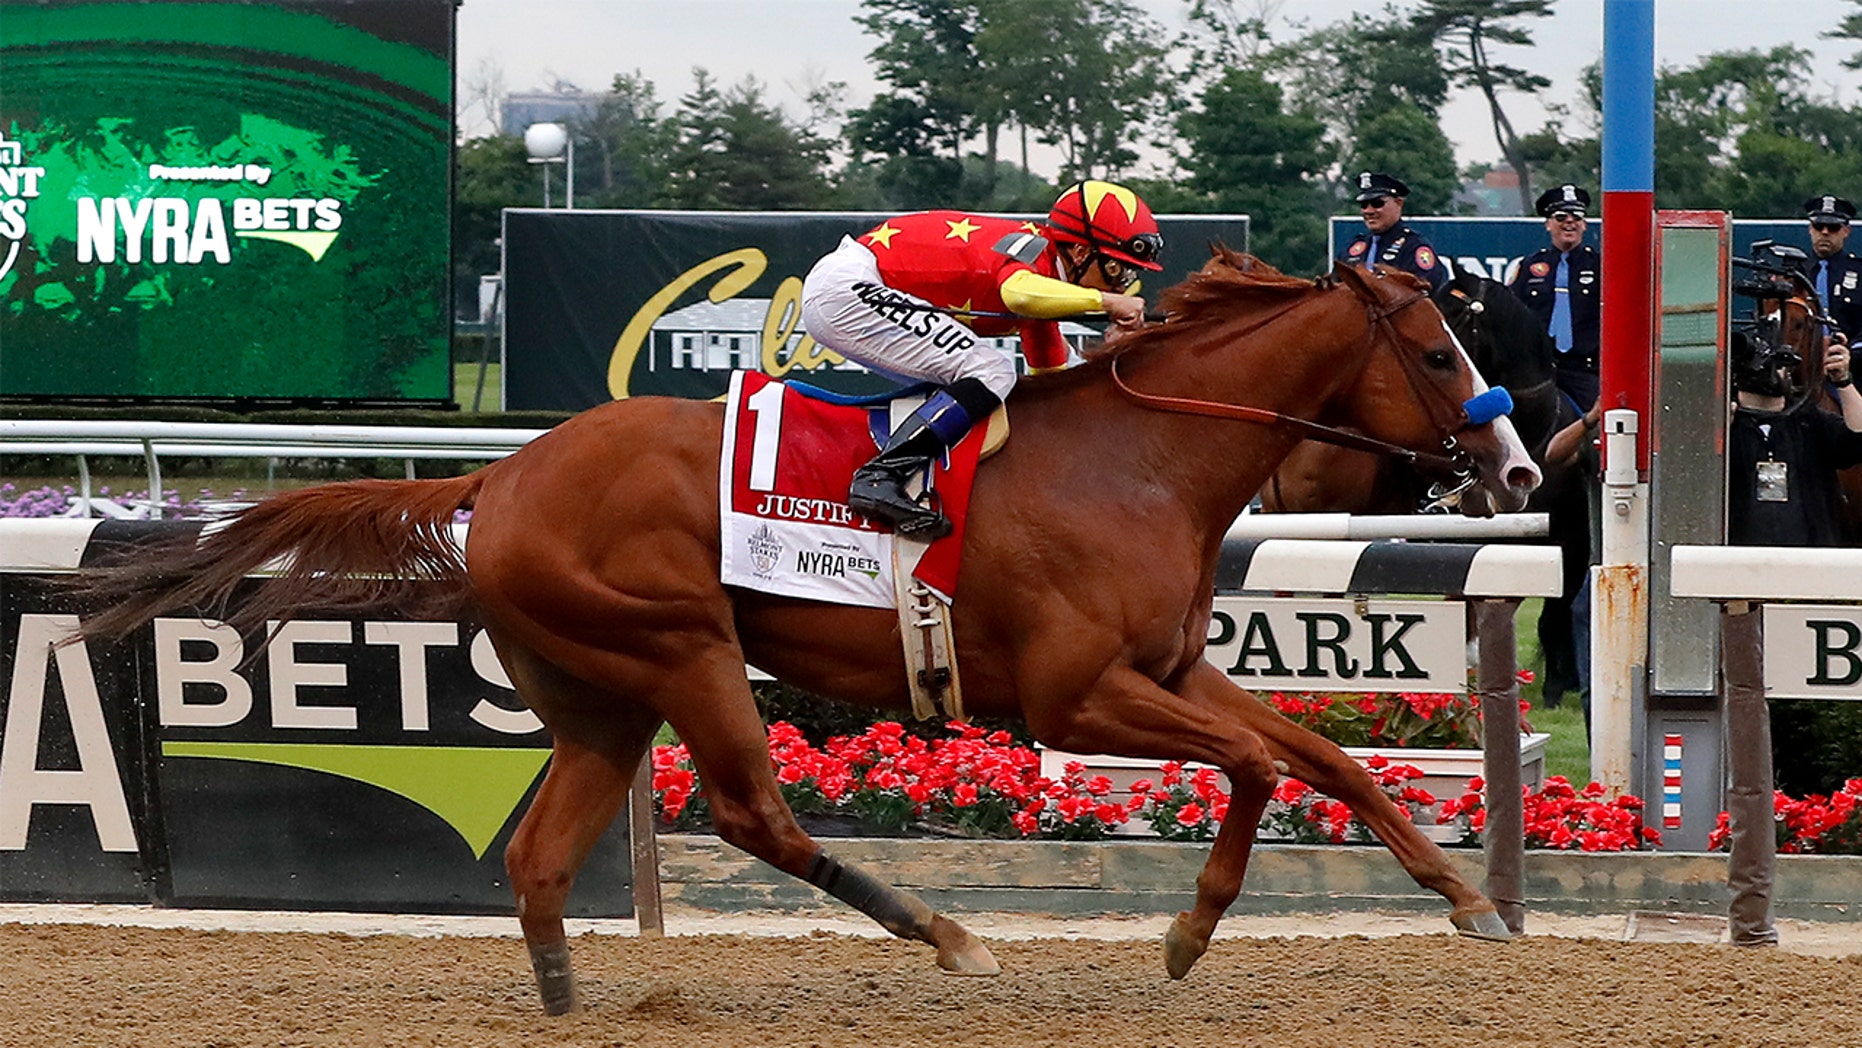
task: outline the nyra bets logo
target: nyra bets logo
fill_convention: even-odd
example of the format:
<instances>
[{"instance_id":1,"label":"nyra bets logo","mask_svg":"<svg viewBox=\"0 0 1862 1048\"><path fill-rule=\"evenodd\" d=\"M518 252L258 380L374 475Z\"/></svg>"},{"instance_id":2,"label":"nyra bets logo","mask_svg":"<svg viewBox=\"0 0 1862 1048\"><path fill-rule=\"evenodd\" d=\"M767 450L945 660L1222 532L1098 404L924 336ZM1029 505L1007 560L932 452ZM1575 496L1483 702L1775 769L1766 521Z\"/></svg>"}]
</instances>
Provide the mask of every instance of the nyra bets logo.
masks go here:
<instances>
[{"instance_id":1,"label":"nyra bets logo","mask_svg":"<svg viewBox=\"0 0 1862 1048\"><path fill-rule=\"evenodd\" d=\"M22 144L17 141L9 141L0 132L0 278L4 278L15 265L27 232L26 213L28 202L40 195L45 168L26 164Z\"/></svg>"}]
</instances>

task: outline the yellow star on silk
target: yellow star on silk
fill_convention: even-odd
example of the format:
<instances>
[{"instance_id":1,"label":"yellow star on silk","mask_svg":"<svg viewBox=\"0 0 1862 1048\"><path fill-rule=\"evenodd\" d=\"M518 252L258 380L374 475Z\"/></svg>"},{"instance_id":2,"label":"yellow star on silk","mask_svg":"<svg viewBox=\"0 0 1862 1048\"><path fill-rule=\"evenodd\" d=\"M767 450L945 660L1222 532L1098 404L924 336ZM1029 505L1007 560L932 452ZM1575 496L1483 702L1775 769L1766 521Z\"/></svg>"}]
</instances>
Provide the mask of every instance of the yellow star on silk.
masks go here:
<instances>
[{"instance_id":1,"label":"yellow star on silk","mask_svg":"<svg viewBox=\"0 0 1862 1048\"><path fill-rule=\"evenodd\" d=\"M978 230L980 226L973 224L965 217L954 221L946 220L949 231L946 239L959 239L967 243L969 239L970 234Z\"/></svg>"},{"instance_id":2,"label":"yellow star on silk","mask_svg":"<svg viewBox=\"0 0 1862 1048\"><path fill-rule=\"evenodd\" d=\"M902 231L892 226L887 222L867 234L870 243L889 248L891 239Z\"/></svg>"}]
</instances>

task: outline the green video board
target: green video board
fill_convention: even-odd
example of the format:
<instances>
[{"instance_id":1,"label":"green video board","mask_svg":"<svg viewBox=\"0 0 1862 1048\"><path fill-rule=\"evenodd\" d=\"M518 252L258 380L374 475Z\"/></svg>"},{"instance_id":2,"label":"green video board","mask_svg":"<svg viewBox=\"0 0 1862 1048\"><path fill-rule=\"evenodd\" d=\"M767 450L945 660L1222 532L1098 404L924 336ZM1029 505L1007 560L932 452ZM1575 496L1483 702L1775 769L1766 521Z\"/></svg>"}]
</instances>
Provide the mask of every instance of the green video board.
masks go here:
<instances>
[{"instance_id":1,"label":"green video board","mask_svg":"<svg viewBox=\"0 0 1862 1048\"><path fill-rule=\"evenodd\" d=\"M449 287L453 0L299 0L269 3L0 0L0 398L171 398L444 402L451 397Z\"/></svg>"}]
</instances>

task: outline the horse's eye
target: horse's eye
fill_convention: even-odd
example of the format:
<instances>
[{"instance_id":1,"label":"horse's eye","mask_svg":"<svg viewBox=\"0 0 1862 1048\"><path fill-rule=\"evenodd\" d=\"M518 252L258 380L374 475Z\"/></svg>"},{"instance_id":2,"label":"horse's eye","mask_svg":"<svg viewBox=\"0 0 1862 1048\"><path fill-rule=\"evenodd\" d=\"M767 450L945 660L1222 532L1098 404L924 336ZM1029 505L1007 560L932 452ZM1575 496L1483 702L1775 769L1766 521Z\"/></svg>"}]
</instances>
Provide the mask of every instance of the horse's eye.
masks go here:
<instances>
[{"instance_id":1,"label":"horse's eye","mask_svg":"<svg viewBox=\"0 0 1862 1048\"><path fill-rule=\"evenodd\" d=\"M1454 353L1445 349L1435 349L1425 353L1423 358L1426 365L1431 368L1446 371L1453 371L1455 367Z\"/></svg>"}]
</instances>

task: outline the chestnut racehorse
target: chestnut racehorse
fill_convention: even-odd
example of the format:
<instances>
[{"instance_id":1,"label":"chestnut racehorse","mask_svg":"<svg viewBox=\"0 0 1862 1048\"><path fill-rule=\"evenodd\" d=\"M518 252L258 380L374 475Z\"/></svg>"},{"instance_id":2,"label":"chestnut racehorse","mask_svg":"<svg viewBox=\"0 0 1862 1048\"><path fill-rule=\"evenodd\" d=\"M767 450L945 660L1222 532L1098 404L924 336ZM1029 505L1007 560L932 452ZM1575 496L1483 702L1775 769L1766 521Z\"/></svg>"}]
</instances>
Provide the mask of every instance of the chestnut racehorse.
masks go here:
<instances>
[{"instance_id":1,"label":"chestnut racehorse","mask_svg":"<svg viewBox=\"0 0 1862 1048\"><path fill-rule=\"evenodd\" d=\"M1522 505L1538 478L1506 419L1471 427L1462 403L1483 388L1416 280L1343 268L1316 282L1288 278L1246 256L1222 251L1204 270L1162 296L1167 321L1131 335L1108 357L1020 384L1013 398L1014 438L977 472L954 622L968 711L1023 718L1038 740L1067 751L1210 763L1228 774L1232 805L1198 880L1196 902L1167 932L1164 961L1171 977L1186 975L1241 886L1258 822L1281 770L1347 803L1387 844L1418 883L1448 898L1456 927L1480 938L1509 936L1495 909L1336 746L1280 717L1203 658L1223 532L1304 431L1299 421L1348 424L1375 438L1433 454L1453 447L1504 507ZM410 591L447 589L484 622L516 690L552 732L554 757L507 850L507 868L545 1008L555 1014L577 1005L562 915L578 867L624 801L634 772L663 721L688 745L721 838L865 912L897 936L930 943L943 970L988 975L999 968L981 941L919 900L829 856L798 825L779 792L744 664L818 694L886 708L909 704L896 614L778 597L720 584L719 459L723 418L719 403L639 397L585 411L504 460L457 479L343 482L268 497L198 542L150 550L90 582L125 603L86 622L87 635L117 635L172 607L218 608L244 575L285 557L278 580L232 616L241 629L306 608L378 607L398 579L423 580ZM447 535L456 509L474 508L463 559Z\"/></svg>"}]
</instances>

